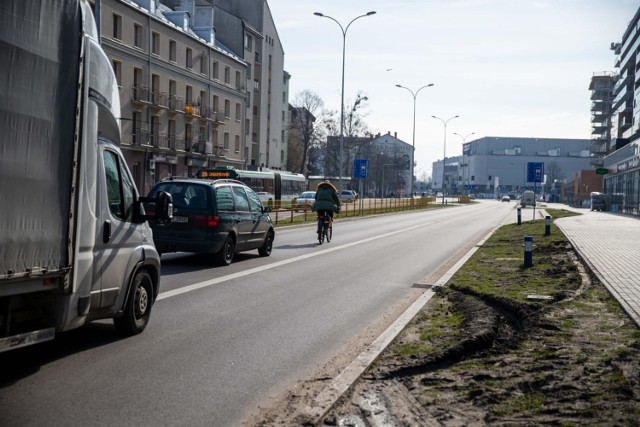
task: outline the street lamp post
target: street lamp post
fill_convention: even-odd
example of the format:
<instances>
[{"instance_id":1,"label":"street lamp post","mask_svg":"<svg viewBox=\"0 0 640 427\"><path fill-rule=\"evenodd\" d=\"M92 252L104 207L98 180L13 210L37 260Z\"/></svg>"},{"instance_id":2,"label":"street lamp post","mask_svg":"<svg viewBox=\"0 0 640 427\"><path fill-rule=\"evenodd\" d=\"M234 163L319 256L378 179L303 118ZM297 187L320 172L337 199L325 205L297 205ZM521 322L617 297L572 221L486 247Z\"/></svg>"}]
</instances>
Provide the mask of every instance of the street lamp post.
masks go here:
<instances>
[{"instance_id":1,"label":"street lamp post","mask_svg":"<svg viewBox=\"0 0 640 427\"><path fill-rule=\"evenodd\" d=\"M466 144L466 139L470 136L474 135L476 133L474 132L470 133L464 136L458 133L452 133L457 136L461 137L463 146L463 165L465 168L466 173L467 177L465 179L463 183L463 185L468 185L468 162L464 162L465 154L464 149L465 149L464 145Z\"/></svg>"},{"instance_id":2,"label":"street lamp post","mask_svg":"<svg viewBox=\"0 0 640 427\"><path fill-rule=\"evenodd\" d=\"M414 191L414 174L415 142L415 135L416 113L416 99L419 92L424 88L433 86L435 84L431 83L430 84L420 87L415 93L407 87L397 84L396 83L396 87L405 89L409 91L413 97L413 131L412 140L413 150L411 158L411 163L410 167L411 173L410 192L410 196L413 197Z\"/></svg>"},{"instance_id":3,"label":"street lamp post","mask_svg":"<svg viewBox=\"0 0 640 427\"><path fill-rule=\"evenodd\" d=\"M358 16L350 21L345 28L335 18L323 14L319 12L315 12L314 15L330 19L337 23L341 30L343 35L342 58L342 70L341 93L341 108L340 131L340 137L339 142L340 146L339 159L339 190L343 189L342 183L344 162L344 91L345 69L346 35L350 25L359 18L370 16L376 13L375 11L371 11L363 15Z\"/></svg>"},{"instance_id":4,"label":"street lamp post","mask_svg":"<svg viewBox=\"0 0 640 427\"><path fill-rule=\"evenodd\" d=\"M446 156L446 128L449 121L456 118L460 117L458 114L445 120L438 117L432 115L432 118L436 119L442 122L444 126L444 148L443 161L442 184L442 204L446 203L445 202L445 176Z\"/></svg>"}]
</instances>

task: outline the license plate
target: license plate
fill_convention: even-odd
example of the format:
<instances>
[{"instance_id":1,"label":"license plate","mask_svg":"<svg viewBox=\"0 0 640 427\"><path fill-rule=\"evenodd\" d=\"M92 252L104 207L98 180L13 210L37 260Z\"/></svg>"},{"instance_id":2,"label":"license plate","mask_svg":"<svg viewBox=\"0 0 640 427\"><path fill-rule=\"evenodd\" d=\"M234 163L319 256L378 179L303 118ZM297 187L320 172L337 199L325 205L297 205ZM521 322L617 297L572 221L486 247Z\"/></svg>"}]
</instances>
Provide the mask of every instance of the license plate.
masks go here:
<instances>
[{"instance_id":1,"label":"license plate","mask_svg":"<svg viewBox=\"0 0 640 427\"><path fill-rule=\"evenodd\" d=\"M188 223L188 217L180 216L174 216L173 218L173 222L178 223Z\"/></svg>"}]
</instances>

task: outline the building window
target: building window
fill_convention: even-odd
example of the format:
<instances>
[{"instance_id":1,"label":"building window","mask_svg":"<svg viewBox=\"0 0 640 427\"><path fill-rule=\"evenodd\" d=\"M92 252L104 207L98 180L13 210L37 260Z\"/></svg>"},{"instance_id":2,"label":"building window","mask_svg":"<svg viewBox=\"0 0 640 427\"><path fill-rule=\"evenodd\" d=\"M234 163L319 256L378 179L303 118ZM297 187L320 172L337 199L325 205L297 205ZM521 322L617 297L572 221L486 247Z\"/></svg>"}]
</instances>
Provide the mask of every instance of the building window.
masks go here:
<instances>
[{"instance_id":1,"label":"building window","mask_svg":"<svg viewBox=\"0 0 640 427\"><path fill-rule=\"evenodd\" d=\"M218 80L219 78L219 70L218 63L217 61L213 61L212 78Z\"/></svg>"},{"instance_id":2,"label":"building window","mask_svg":"<svg viewBox=\"0 0 640 427\"><path fill-rule=\"evenodd\" d=\"M193 103L192 96L193 98L193 90L191 86L190 85L186 85L186 102L188 105L192 105Z\"/></svg>"},{"instance_id":3,"label":"building window","mask_svg":"<svg viewBox=\"0 0 640 427\"><path fill-rule=\"evenodd\" d=\"M230 82L230 69L229 67L225 67L224 74L224 83L229 84Z\"/></svg>"},{"instance_id":4,"label":"building window","mask_svg":"<svg viewBox=\"0 0 640 427\"><path fill-rule=\"evenodd\" d=\"M234 150L237 153L241 152L240 151L240 137L239 135L235 135Z\"/></svg>"},{"instance_id":5,"label":"building window","mask_svg":"<svg viewBox=\"0 0 640 427\"><path fill-rule=\"evenodd\" d=\"M240 103L236 103L235 114L235 118L238 123L241 119L241 105Z\"/></svg>"},{"instance_id":6,"label":"building window","mask_svg":"<svg viewBox=\"0 0 640 427\"><path fill-rule=\"evenodd\" d=\"M193 60L192 56L193 56L191 48L186 48L186 66L188 69L192 69L193 67L192 60Z\"/></svg>"},{"instance_id":7,"label":"building window","mask_svg":"<svg viewBox=\"0 0 640 427\"><path fill-rule=\"evenodd\" d=\"M246 107L249 108L250 108L251 104L251 92L247 91L247 102Z\"/></svg>"},{"instance_id":8,"label":"building window","mask_svg":"<svg viewBox=\"0 0 640 427\"><path fill-rule=\"evenodd\" d=\"M172 40L170 40L169 45L169 61L176 63L176 41Z\"/></svg>"},{"instance_id":9,"label":"building window","mask_svg":"<svg viewBox=\"0 0 640 427\"><path fill-rule=\"evenodd\" d=\"M245 134L248 135L249 135L250 131L250 121L249 119L245 119Z\"/></svg>"},{"instance_id":10,"label":"building window","mask_svg":"<svg viewBox=\"0 0 640 427\"><path fill-rule=\"evenodd\" d=\"M116 79L118 85L121 86L121 80L122 66L121 62L114 60L113 59L112 64L113 69Z\"/></svg>"},{"instance_id":11,"label":"building window","mask_svg":"<svg viewBox=\"0 0 640 427\"><path fill-rule=\"evenodd\" d=\"M160 55L160 37L159 33L155 32L152 32L152 53L156 55Z\"/></svg>"},{"instance_id":12,"label":"building window","mask_svg":"<svg viewBox=\"0 0 640 427\"><path fill-rule=\"evenodd\" d=\"M255 61L253 62L260 63L260 57L259 52L255 52Z\"/></svg>"},{"instance_id":13,"label":"building window","mask_svg":"<svg viewBox=\"0 0 640 427\"><path fill-rule=\"evenodd\" d=\"M245 48L248 50L252 50L253 46L253 37L249 35L245 35Z\"/></svg>"},{"instance_id":14,"label":"building window","mask_svg":"<svg viewBox=\"0 0 640 427\"><path fill-rule=\"evenodd\" d=\"M212 105L214 112L218 112L219 104L219 98L217 95L213 95L213 105Z\"/></svg>"},{"instance_id":15,"label":"building window","mask_svg":"<svg viewBox=\"0 0 640 427\"><path fill-rule=\"evenodd\" d=\"M223 147L225 150L229 150L229 146L230 136L228 132L225 132L224 135L224 143Z\"/></svg>"},{"instance_id":16,"label":"building window","mask_svg":"<svg viewBox=\"0 0 640 427\"><path fill-rule=\"evenodd\" d=\"M143 38L143 28L142 26L138 24L134 24L134 46L138 48L142 48Z\"/></svg>"},{"instance_id":17,"label":"building window","mask_svg":"<svg viewBox=\"0 0 640 427\"><path fill-rule=\"evenodd\" d=\"M121 15L113 14L113 38L118 40L122 40L122 19Z\"/></svg>"},{"instance_id":18,"label":"building window","mask_svg":"<svg viewBox=\"0 0 640 427\"><path fill-rule=\"evenodd\" d=\"M204 52L200 54L200 73L204 75L206 75L207 70L206 67L207 63L205 53L204 55Z\"/></svg>"},{"instance_id":19,"label":"building window","mask_svg":"<svg viewBox=\"0 0 640 427\"><path fill-rule=\"evenodd\" d=\"M247 73L246 79L251 79L252 71L252 64L247 64L247 69L246 67Z\"/></svg>"},{"instance_id":20,"label":"building window","mask_svg":"<svg viewBox=\"0 0 640 427\"><path fill-rule=\"evenodd\" d=\"M214 129L212 135L212 142L214 146L214 147L218 147L218 130Z\"/></svg>"},{"instance_id":21,"label":"building window","mask_svg":"<svg viewBox=\"0 0 640 427\"><path fill-rule=\"evenodd\" d=\"M241 83L241 73L240 71L236 71L236 89L240 90L242 86Z\"/></svg>"},{"instance_id":22,"label":"building window","mask_svg":"<svg viewBox=\"0 0 640 427\"><path fill-rule=\"evenodd\" d=\"M230 100L226 99L225 102L225 117L228 118L230 117Z\"/></svg>"},{"instance_id":23,"label":"building window","mask_svg":"<svg viewBox=\"0 0 640 427\"><path fill-rule=\"evenodd\" d=\"M200 97L198 100L199 105L208 105L207 103L207 99L206 92L204 91L200 91Z\"/></svg>"}]
</instances>

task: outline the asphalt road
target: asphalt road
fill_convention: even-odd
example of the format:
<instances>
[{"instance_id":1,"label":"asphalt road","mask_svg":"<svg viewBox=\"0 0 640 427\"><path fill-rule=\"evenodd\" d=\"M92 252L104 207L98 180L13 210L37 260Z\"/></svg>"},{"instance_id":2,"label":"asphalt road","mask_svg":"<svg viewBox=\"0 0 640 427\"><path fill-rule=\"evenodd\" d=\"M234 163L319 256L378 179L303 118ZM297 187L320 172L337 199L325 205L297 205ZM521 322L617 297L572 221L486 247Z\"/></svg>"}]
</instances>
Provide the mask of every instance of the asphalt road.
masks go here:
<instances>
[{"instance_id":1,"label":"asphalt road","mask_svg":"<svg viewBox=\"0 0 640 427\"><path fill-rule=\"evenodd\" d=\"M485 201L474 205L334 222L334 238L330 244L317 245L313 226L277 230L272 256L262 259L254 252L239 255L230 267L213 267L206 257L183 254L164 255L161 294L153 309L151 322L143 334L127 339L118 339L110 322L98 322L59 336L55 341L0 355L0 426L169 425L237 425L267 397L294 387L297 380L330 363L355 342L363 345L376 339L369 332L383 329L394 320L398 310L409 305L423 292L413 285L435 272L463 248L477 241L509 215L515 215L513 204Z\"/></svg>"}]
</instances>

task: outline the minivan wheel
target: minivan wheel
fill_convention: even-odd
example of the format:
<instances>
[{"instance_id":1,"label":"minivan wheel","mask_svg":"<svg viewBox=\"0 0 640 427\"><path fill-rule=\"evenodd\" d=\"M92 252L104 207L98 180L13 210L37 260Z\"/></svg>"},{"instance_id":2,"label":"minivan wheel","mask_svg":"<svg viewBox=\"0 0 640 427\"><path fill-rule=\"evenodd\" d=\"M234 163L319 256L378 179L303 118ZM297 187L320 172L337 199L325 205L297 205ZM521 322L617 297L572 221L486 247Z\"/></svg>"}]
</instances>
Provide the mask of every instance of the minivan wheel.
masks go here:
<instances>
[{"instance_id":1,"label":"minivan wheel","mask_svg":"<svg viewBox=\"0 0 640 427\"><path fill-rule=\"evenodd\" d=\"M219 252L215 254L215 260L218 265L222 266L226 266L231 264L235 251L235 246L233 238L230 236L228 236L225 241L222 248Z\"/></svg>"},{"instance_id":2,"label":"minivan wheel","mask_svg":"<svg viewBox=\"0 0 640 427\"><path fill-rule=\"evenodd\" d=\"M125 336L135 335L141 333L146 327L149 321L153 299L153 285L151 277L145 270L141 270L135 276L129 293L123 315L114 319L114 325L118 333Z\"/></svg>"},{"instance_id":3,"label":"minivan wheel","mask_svg":"<svg viewBox=\"0 0 640 427\"><path fill-rule=\"evenodd\" d=\"M260 256L265 257L269 256L271 254L273 245L274 235L273 231L268 231L267 235L263 244L258 250Z\"/></svg>"}]
</instances>

